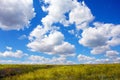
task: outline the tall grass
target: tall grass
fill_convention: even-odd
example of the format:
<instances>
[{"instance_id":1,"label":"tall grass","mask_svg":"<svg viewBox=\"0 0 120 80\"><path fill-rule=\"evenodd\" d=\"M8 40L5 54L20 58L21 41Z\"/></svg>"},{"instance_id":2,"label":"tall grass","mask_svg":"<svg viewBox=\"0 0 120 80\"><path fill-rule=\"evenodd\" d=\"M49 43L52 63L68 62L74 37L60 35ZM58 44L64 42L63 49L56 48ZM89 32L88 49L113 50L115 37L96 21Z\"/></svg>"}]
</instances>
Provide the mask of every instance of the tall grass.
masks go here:
<instances>
[{"instance_id":1,"label":"tall grass","mask_svg":"<svg viewBox=\"0 0 120 80\"><path fill-rule=\"evenodd\" d=\"M1 79L4 80L120 80L120 64L102 64L98 65L58 65L60 66L56 65L58 66L54 65L51 65L53 67L48 66L46 66L50 68L42 68L42 69L40 68L36 70L35 70L25 73L19 75L11 76L3 78ZM43 65L38 65L41 66ZM26 69L27 71L27 68Z\"/></svg>"}]
</instances>

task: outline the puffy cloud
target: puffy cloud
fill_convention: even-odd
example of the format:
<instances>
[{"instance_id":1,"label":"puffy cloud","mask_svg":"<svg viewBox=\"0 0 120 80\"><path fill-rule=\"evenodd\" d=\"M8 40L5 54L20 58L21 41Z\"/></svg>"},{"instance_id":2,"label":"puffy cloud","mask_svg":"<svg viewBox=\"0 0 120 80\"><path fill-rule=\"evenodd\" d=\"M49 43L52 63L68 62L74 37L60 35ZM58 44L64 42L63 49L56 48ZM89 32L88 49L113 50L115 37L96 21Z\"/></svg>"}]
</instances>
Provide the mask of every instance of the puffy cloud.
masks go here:
<instances>
[{"instance_id":1,"label":"puffy cloud","mask_svg":"<svg viewBox=\"0 0 120 80\"><path fill-rule=\"evenodd\" d=\"M0 60L0 63L3 64L16 64L21 63L19 61L9 60Z\"/></svg>"},{"instance_id":2,"label":"puffy cloud","mask_svg":"<svg viewBox=\"0 0 120 80\"><path fill-rule=\"evenodd\" d=\"M106 56L111 58L115 58L120 54L116 51L110 50L112 51L107 51L106 54Z\"/></svg>"},{"instance_id":3,"label":"puffy cloud","mask_svg":"<svg viewBox=\"0 0 120 80\"><path fill-rule=\"evenodd\" d=\"M120 57L117 57L114 61L114 63L120 63Z\"/></svg>"},{"instance_id":4,"label":"puffy cloud","mask_svg":"<svg viewBox=\"0 0 120 80\"><path fill-rule=\"evenodd\" d=\"M113 59L109 58L97 59L93 62L90 63L98 64L109 63L120 63L120 57L115 57L117 58L111 58Z\"/></svg>"},{"instance_id":5,"label":"puffy cloud","mask_svg":"<svg viewBox=\"0 0 120 80\"><path fill-rule=\"evenodd\" d=\"M85 4L84 2L78 2L75 0L44 0L43 3L44 3L42 7L43 11L49 13L46 16L42 18L41 23L42 21L42 26L37 26L30 34L29 39L31 42L27 44L27 48L28 47L33 51L37 51L49 54L56 54L56 53L65 55L66 54L74 54L75 48L75 46L69 43L64 41L64 37L63 34L55 29L54 28L53 24L58 23L60 23L64 25L65 26L76 23L76 26L84 24L87 25L93 18L93 17L90 10ZM69 15L66 15L67 14Z\"/></svg>"},{"instance_id":6,"label":"puffy cloud","mask_svg":"<svg viewBox=\"0 0 120 80\"><path fill-rule=\"evenodd\" d=\"M26 58L24 59L26 60L0 60L0 63L4 64L8 64L6 63L11 64L9 63L14 64L74 64L74 62L67 60L68 59L64 56L61 56L57 57L47 58L43 56L35 55L30 55Z\"/></svg>"},{"instance_id":7,"label":"puffy cloud","mask_svg":"<svg viewBox=\"0 0 120 80\"><path fill-rule=\"evenodd\" d=\"M111 38L107 43L111 46L115 46L120 45L120 30L119 32L120 28L120 25L113 25L111 32Z\"/></svg>"},{"instance_id":8,"label":"puffy cloud","mask_svg":"<svg viewBox=\"0 0 120 80\"><path fill-rule=\"evenodd\" d=\"M42 19L42 21L44 25L44 26L48 27L52 25L54 23L60 22L61 23L65 25L66 24L67 26L68 22L66 19L65 13L68 13L74 6L73 1L71 0L61 0L63 1L59 0L44 0L45 5L46 4L49 4L49 6L45 7L46 6L42 6L43 11L47 11L48 13L48 15Z\"/></svg>"},{"instance_id":9,"label":"puffy cloud","mask_svg":"<svg viewBox=\"0 0 120 80\"><path fill-rule=\"evenodd\" d=\"M80 54L77 56L78 60L79 61L83 64L97 64L110 63L120 63L119 57L116 56L116 58L109 58L111 57L105 58L99 58L101 59L97 58L88 56ZM110 56L112 53L107 52L109 53ZM111 52L112 52L112 51L111 50ZM114 50L114 52L115 52L115 51ZM115 54L114 53L114 55L115 55ZM113 56L113 55L112 54L112 56Z\"/></svg>"},{"instance_id":10,"label":"puffy cloud","mask_svg":"<svg viewBox=\"0 0 120 80\"><path fill-rule=\"evenodd\" d=\"M0 28L3 30L18 30L23 29L29 25L30 21L35 15L33 7L33 0L19 0L21 1L15 0L0 0Z\"/></svg>"},{"instance_id":11,"label":"puffy cloud","mask_svg":"<svg viewBox=\"0 0 120 80\"><path fill-rule=\"evenodd\" d=\"M94 23L94 27L90 27L85 29L84 31L83 29L82 37L79 41L79 43L83 45L84 46L92 48L92 49L91 53L95 54L104 53L109 50L110 50L111 46L113 46L120 45L120 38L119 34L120 36L119 28L120 30L120 25L109 24L99 23Z\"/></svg>"},{"instance_id":12,"label":"puffy cloud","mask_svg":"<svg viewBox=\"0 0 120 80\"><path fill-rule=\"evenodd\" d=\"M36 62L42 61L40 62L46 61L47 63L48 59L47 58L40 56L35 55L31 55L28 59L32 61L38 61Z\"/></svg>"},{"instance_id":13,"label":"puffy cloud","mask_svg":"<svg viewBox=\"0 0 120 80\"><path fill-rule=\"evenodd\" d=\"M95 60L95 58L93 57L86 56L81 54L80 53L77 57L79 61L88 61Z\"/></svg>"},{"instance_id":14,"label":"puffy cloud","mask_svg":"<svg viewBox=\"0 0 120 80\"><path fill-rule=\"evenodd\" d=\"M90 21L92 21L94 17L93 16L91 13L90 9L86 6L84 2L79 2L76 0L61 0L63 1L59 0L44 0L44 3L48 5L49 6L43 5L42 7L43 11L47 12L49 14L46 16L41 20L44 26L49 29L52 24L56 23L60 23L64 25L64 26L68 26L68 25L76 23L74 24L76 24L76 28L78 29L82 29L86 27ZM67 14L69 15L66 15Z\"/></svg>"},{"instance_id":15,"label":"puffy cloud","mask_svg":"<svg viewBox=\"0 0 120 80\"><path fill-rule=\"evenodd\" d=\"M54 51L55 53L64 54L73 54L75 50L75 46L70 44L71 43L65 42L62 43L62 44L54 47Z\"/></svg>"},{"instance_id":16,"label":"puffy cloud","mask_svg":"<svg viewBox=\"0 0 120 80\"><path fill-rule=\"evenodd\" d=\"M111 63L111 60L108 58L104 58L106 59L97 59L93 62L91 63L93 63L96 64L94 63L100 64L107 63Z\"/></svg>"},{"instance_id":17,"label":"puffy cloud","mask_svg":"<svg viewBox=\"0 0 120 80\"><path fill-rule=\"evenodd\" d=\"M120 63L120 57L115 57L117 58L102 58L89 61L83 62L86 64L106 64L109 63L107 64L112 63Z\"/></svg>"},{"instance_id":18,"label":"puffy cloud","mask_svg":"<svg viewBox=\"0 0 120 80\"><path fill-rule=\"evenodd\" d=\"M110 50L110 47L108 46L100 46L93 48L91 51L92 54L99 54L104 53L109 50Z\"/></svg>"},{"instance_id":19,"label":"puffy cloud","mask_svg":"<svg viewBox=\"0 0 120 80\"><path fill-rule=\"evenodd\" d=\"M29 40L40 39L41 39L45 36L42 35L46 34L46 32L47 30L41 26L39 25L30 33Z\"/></svg>"},{"instance_id":20,"label":"puffy cloud","mask_svg":"<svg viewBox=\"0 0 120 80\"><path fill-rule=\"evenodd\" d=\"M34 64L34 63L47 64L72 64L72 62L67 60L65 56L54 57L50 58L46 58L42 56L35 55L31 55L28 59Z\"/></svg>"},{"instance_id":21,"label":"puffy cloud","mask_svg":"<svg viewBox=\"0 0 120 80\"><path fill-rule=\"evenodd\" d=\"M28 54L24 53L20 50L16 50L15 52L11 51L13 49L10 47L5 47L9 50L3 51L5 52L0 52L0 57L10 57L17 58L21 58L25 56L28 56Z\"/></svg>"},{"instance_id":22,"label":"puffy cloud","mask_svg":"<svg viewBox=\"0 0 120 80\"><path fill-rule=\"evenodd\" d=\"M42 26L38 26L30 33L29 40L31 41L27 46L33 51L37 51L49 54L57 54L55 53L64 54L73 54L75 49L75 46L69 43L64 41L64 37L63 34L55 30L54 32L53 30L53 26L54 28L53 24L58 23L60 23L64 25L65 26L76 23L76 26L81 25L85 26L93 19L93 15L91 13L90 9L86 6L84 2L82 2L82 3L75 0L61 0L63 1L59 0L43 0L43 4L44 3L42 7L43 11L49 13L44 17L42 18L41 23L42 21ZM66 15L67 14L69 15Z\"/></svg>"},{"instance_id":23,"label":"puffy cloud","mask_svg":"<svg viewBox=\"0 0 120 80\"><path fill-rule=\"evenodd\" d=\"M100 29L94 28L90 28L92 27L89 28L84 30L82 34L82 39L79 40L79 43L85 46L90 47L94 47L101 46L105 45L108 38L105 34L104 36L104 31Z\"/></svg>"},{"instance_id":24,"label":"puffy cloud","mask_svg":"<svg viewBox=\"0 0 120 80\"><path fill-rule=\"evenodd\" d=\"M94 18L90 10L85 4L84 2L80 3L76 1L74 2L75 6L71 11L69 15L70 21L69 19L70 23L75 23L76 24L76 28L79 30L80 29L85 29L83 28L87 27L88 23L94 19Z\"/></svg>"},{"instance_id":25,"label":"puffy cloud","mask_svg":"<svg viewBox=\"0 0 120 80\"><path fill-rule=\"evenodd\" d=\"M61 32L57 31L53 31L48 34L50 35L39 35L38 33L42 33L41 32L41 30L39 29L35 30L37 29L33 29L36 31L31 32L30 36L30 40L32 37L33 40L29 43L28 43L27 47L29 47L32 51L36 51L45 53L50 54L60 54L65 55L70 54L74 54L75 48L75 46L69 43L64 41L64 36ZM34 34L35 33L37 33L38 34Z\"/></svg>"},{"instance_id":26,"label":"puffy cloud","mask_svg":"<svg viewBox=\"0 0 120 80\"><path fill-rule=\"evenodd\" d=\"M12 50L12 47L6 46L7 51L8 50Z\"/></svg>"},{"instance_id":27,"label":"puffy cloud","mask_svg":"<svg viewBox=\"0 0 120 80\"><path fill-rule=\"evenodd\" d=\"M110 63L120 63L120 57L118 55L120 54L116 51L114 51L110 50L112 51L107 51L106 53L106 57L102 58L97 58L84 55L80 54L77 56L78 61L80 61L80 63L85 64L97 64Z\"/></svg>"}]
</instances>

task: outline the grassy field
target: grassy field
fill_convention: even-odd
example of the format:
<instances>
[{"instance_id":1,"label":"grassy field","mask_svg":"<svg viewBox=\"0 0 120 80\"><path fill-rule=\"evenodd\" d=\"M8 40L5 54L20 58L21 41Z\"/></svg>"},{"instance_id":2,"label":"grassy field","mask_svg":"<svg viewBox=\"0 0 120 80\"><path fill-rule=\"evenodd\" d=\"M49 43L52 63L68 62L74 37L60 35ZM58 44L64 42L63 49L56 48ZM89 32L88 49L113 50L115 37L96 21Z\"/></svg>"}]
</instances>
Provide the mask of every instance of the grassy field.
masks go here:
<instances>
[{"instance_id":1,"label":"grassy field","mask_svg":"<svg viewBox=\"0 0 120 80\"><path fill-rule=\"evenodd\" d=\"M88 64L84 64L86 65L80 64L82 65L0 65L0 80L120 80L120 64L95 64L97 65L90 64L92 65Z\"/></svg>"}]
</instances>

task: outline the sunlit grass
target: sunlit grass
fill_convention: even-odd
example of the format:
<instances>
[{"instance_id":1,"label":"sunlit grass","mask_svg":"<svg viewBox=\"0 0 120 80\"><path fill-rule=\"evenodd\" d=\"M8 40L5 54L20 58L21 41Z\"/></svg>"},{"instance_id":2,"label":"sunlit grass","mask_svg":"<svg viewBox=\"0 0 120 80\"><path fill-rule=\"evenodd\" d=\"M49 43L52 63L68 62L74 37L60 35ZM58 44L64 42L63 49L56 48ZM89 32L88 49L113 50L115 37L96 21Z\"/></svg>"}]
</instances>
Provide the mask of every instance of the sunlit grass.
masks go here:
<instances>
[{"instance_id":1,"label":"sunlit grass","mask_svg":"<svg viewBox=\"0 0 120 80\"><path fill-rule=\"evenodd\" d=\"M0 80L120 80L120 76L119 78L120 72L120 64L98 64L100 65L96 64L98 65L26 65L26 68L23 64L22 66L24 66L26 71L21 74L17 74L13 76L9 76L4 78L1 78ZM35 66L37 66L37 69L35 69ZM32 68L29 68L30 67Z\"/></svg>"}]
</instances>

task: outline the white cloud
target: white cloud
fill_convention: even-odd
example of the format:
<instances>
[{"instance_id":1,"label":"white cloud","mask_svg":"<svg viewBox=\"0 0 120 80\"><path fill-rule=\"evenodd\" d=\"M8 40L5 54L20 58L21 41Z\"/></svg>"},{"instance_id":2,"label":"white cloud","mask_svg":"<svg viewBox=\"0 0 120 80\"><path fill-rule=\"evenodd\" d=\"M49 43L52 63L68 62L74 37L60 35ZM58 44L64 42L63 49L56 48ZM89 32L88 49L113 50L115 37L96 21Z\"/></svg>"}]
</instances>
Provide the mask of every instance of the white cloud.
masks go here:
<instances>
[{"instance_id":1,"label":"white cloud","mask_svg":"<svg viewBox=\"0 0 120 80\"><path fill-rule=\"evenodd\" d=\"M70 44L71 43L65 42L62 43L62 44L54 47L54 53L65 54L74 54L75 48L75 46Z\"/></svg>"},{"instance_id":2,"label":"white cloud","mask_svg":"<svg viewBox=\"0 0 120 80\"><path fill-rule=\"evenodd\" d=\"M6 46L7 51L8 50L12 50L12 47Z\"/></svg>"},{"instance_id":3,"label":"white cloud","mask_svg":"<svg viewBox=\"0 0 120 80\"><path fill-rule=\"evenodd\" d=\"M86 64L106 64L109 63L107 64L112 63L120 63L120 57L115 57L117 58L102 58L89 61L83 62Z\"/></svg>"},{"instance_id":4,"label":"white cloud","mask_svg":"<svg viewBox=\"0 0 120 80\"><path fill-rule=\"evenodd\" d=\"M117 57L114 61L114 63L120 63L120 57Z\"/></svg>"},{"instance_id":5,"label":"white cloud","mask_svg":"<svg viewBox=\"0 0 120 80\"><path fill-rule=\"evenodd\" d=\"M24 28L29 26L30 21L35 15L33 7L33 0L19 0L21 1L15 0L0 0L0 28L3 30L17 30L24 29Z\"/></svg>"},{"instance_id":6,"label":"white cloud","mask_svg":"<svg viewBox=\"0 0 120 80\"><path fill-rule=\"evenodd\" d=\"M50 54L62 54L60 55L74 54L75 48L75 46L69 43L64 41L64 36L61 32L57 31L53 31L49 33L51 34L47 35L42 36L44 35L39 35L41 32L40 28L39 30L34 29L35 31L34 30L30 36L32 38L34 38L31 42L27 44L27 48L28 46L32 51L36 51L45 53ZM38 34L32 34L34 33L40 33Z\"/></svg>"},{"instance_id":7,"label":"white cloud","mask_svg":"<svg viewBox=\"0 0 120 80\"><path fill-rule=\"evenodd\" d=\"M47 61L46 62L49 60L47 58L40 56L35 55L31 55L28 59L32 61L41 62Z\"/></svg>"},{"instance_id":8,"label":"white cloud","mask_svg":"<svg viewBox=\"0 0 120 80\"><path fill-rule=\"evenodd\" d=\"M45 5L46 4L50 4L47 6L42 6L43 11L47 12L49 14L46 16L41 20L44 26L48 29L50 28L52 24L56 23L60 23L64 25L64 26L68 26L68 25L76 23L74 24L76 24L76 28L78 29L82 29L86 27L87 27L88 23L93 20L94 17L93 16L90 10L85 4L84 2L79 2L76 0L44 0ZM67 14L69 15L64 15Z\"/></svg>"},{"instance_id":9,"label":"white cloud","mask_svg":"<svg viewBox=\"0 0 120 80\"><path fill-rule=\"evenodd\" d=\"M90 27L85 29L84 31L83 29L82 37L79 41L80 44L83 44L81 45L94 49L90 52L94 54L105 53L105 52L110 50L112 45L113 47L117 45L120 45L120 38L119 34L120 36L119 28L120 30L120 25L109 24L99 23L94 23L94 27Z\"/></svg>"},{"instance_id":10,"label":"white cloud","mask_svg":"<svg viewBox=\"0 0 120 80\"><path fill-rule=\"evenodd\" d=\"M67 19L66 21L66 16L64 14L69 12L74 6L73 1L71 0L61 0L63 1L59 0L44 0L45 5L46 4L49 4L49 6L45 7L46 6L42 6L43 11L47 11L48 13L48 15L42 19L43 25L47 27L51 26L54 22L55 23L59 22L65 25L69 24L68 23Z\"/></svg>"},{"instance_id":11,"label":"white cloud","mask_svg":"<svg viewBox=\"0 0 120 80\"><path fill-rule=\"evenodd\" d=\"M0 60L0 63L5 64L74 64L74 62L72 61L66 60L68 59L64 56L61 56L57 57L47 58L42 56L34 55L30 55L26 58L24 59L26 60L9 60L11 59L7 60Z\"/></svg>"},{"instance_id":12,"label":"white cloud","mask_svg":"<svg viewBox=\"0 0 120 80\"><path fill-rule=\"evenodd\" d=\"M107 51L106 54L107 57L111 58L115 58L120 54L116 51L110 50L112 51Z\"/></svg>"},{"instance_id":13,"label":"white cloud","mask_svg":"<svg viewBox=\"0 0 120 80\"><path fill-rule=\"evenodd\" d=\"M41 39L45 36L42 35L46 34L46 32L47 30L41 26L39 25L30 33L29 40L40 39Z\"/></svg>"},{"instance_id":14,"label":"white cloud","mask_svg":"<svg viewBox=\"0 0 120 80\"><path fill-rule=\"evenodd\" d=\"M0 57L8 57L17 58L21 58L25 56L28 56L28 54L24 53L20 50L16 50L15 52L11 51L13 49L11 47L7 47L7 50L3 52L0 52Z\"/></svg>"},{"instance_id":15,"label":"white cloud","mask_svg":"<svg viewBox=\"0 0 120 80\"><path fill-rule=\"evenodd\" d=\"M94 63L98 64L109 63L111 63L111 60L108 58L104 58L106 59L97 59L93 62L92 63L96 64Z\"/></svg>"},{"instance_id":16,"label":"white cloud","mask_svg":"<svg viewBox=\"0 0 120 80\"><path fill-rule=\"evenodd\" d=\"M29 40L32 42L28 43L27 47L28 47L33 51L37 51L49 54L57 54L55 53L62 54L73 54L75 49L75 46L69 43L64 41L64 37L62 33L60 33L59 31L60 35L58 33L57 35L58 31L53 31L53 24L56 23L60 23L64 25L64 26L68 25L73 24L75 23L77 27L81 25L85 26L93 19L93 15L91 13L90 9L86 6L84 2L78 2L75 0L44 0L43 3L44 3L42 7L43 11L49 13L44 17L42 18L41 23L42 21L42 26L38 26L30 33ZM67 16L65 15L68 14ZM47 3L47 7L46 5ZM52 32L54 33L51 33Z\"/></svg>"},{"instance_id":17,"label":"white cloud","mask_svg":"<svg viewBox=\"0 0 120 80\"><path fill-rule=\"evenodd\" d=\"M29 39L31 42L27 44L27 48L28 46L32 51L36 51L45 53L50 54L57 54L55 53L62 54L74 54L75 48L75 46L69 43L64 41L64 37L63 34L55 29L56 30L53 30L54 26L52 25L55 23L60 23L64 25L64 26L68 25L73 24L75 23L77 27L79 24L79 26L85 23L89 23L93 18L93 17L90 10L85 4L84 2L78 2L75 0L44 0L43 3L44 3L42 7L43 11L49 13L44 17L42 18L41 23L42 21L42 26L37 26L30 34ZM65 15L68 14L67 16ZM66 18L69 17L68 19ZM47 7L46 5L47 3Z\"/></svg>"},{"instance_id":18,"label":"white cloud","mask_svg":"<svg viewBox=\"0 0 120 80\"><path fill-rule=\"evenodd\" d=\"M80 53L77 57L79 61L91 61L96 59L93 57L86 56L81 54Z\"/></svg>"},{"instance_id":19,"label":"white cloud","mask_svg":"<svg viewBox=\"0 0 120 80\"><path fill-rule=\"evenodd\" d=\"M99 59L95 59L97 60L91 63L97 64L99 64L102 63L100 64L107 63L120 63L120 57L117 57L112 59L108 58Z\"/></svg>"},{"instance_id":20,"label":"white cloud","mask_svg":"<svg viewBox=\"0 0 120 80\"><path fill-rule=\"evenodd\" d=\"M108 38L106 35L105 33L104 35L104 31L100 29L94 28L90 28L92 27L89 28L84 30L82 34L82 39L79 40L79 43L85 46L89 47L93 47L104 46L105 45Z\"/></svg>"},{"instance_id":21,"label":"white cloud","mask_svg":"<svg viewBox=\"0 0 120 80\"><path fill-rule=\"evenodd\" d=\"M19 61L9 60L0 60L0 63L3 64L16 64L21 63Z\"/></svg>"},{"instance_id":22,"label":"white cloud","mask_svg":"<svg viewBox=\"0 0 120 80\"><path fill-rule=\"evenodd\" d=\"M75 23L76 25L76 27L79 31L79 29L83 29L87 27L88 23L94 19L94 18L90 10L85 4L84 2L80 3L76 1L74 1L74 3L75 7L73 8L69 14L70 21L69 19L70 23Z\"/></svg>"},{"instance_id":23,"label":"white cloud","mask_svg":"<svg viewBox=\"0 0 120 80\"><path fill-rule=\"evenodd\" d=\"M65 56L54 57L50 58L46 58L42 56L34 55L32 55L28 58L32 64L73 64L73 62L68 60L67 60Z\"/></svg>"},{"instance_id":24,"label":"white cloud","mask_svg":"<svg viewBox=\"0 0 120 80\"><path fill-rule=\"evenodd\" d=\"M92 49L91 52L93 54L99 54L104 53L109 50L110 50L110 47L106 45L107 46L99 46Z\"/></svg>"},{"instance_id":25,"label":"white cloud","mask_svg":"<svg viewBox=\"0 0 120 80\"><path fill-rule=\"evenodd\" d=\"M22 40L27 38L27 36L26 35L22 35L17 39Z\"/></svg>"}]
</instances>

